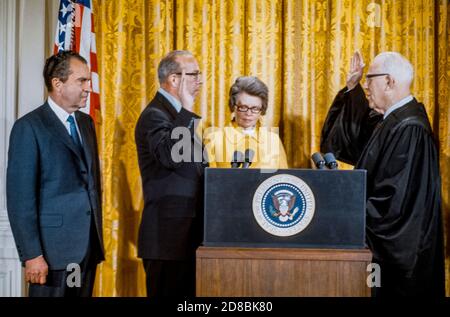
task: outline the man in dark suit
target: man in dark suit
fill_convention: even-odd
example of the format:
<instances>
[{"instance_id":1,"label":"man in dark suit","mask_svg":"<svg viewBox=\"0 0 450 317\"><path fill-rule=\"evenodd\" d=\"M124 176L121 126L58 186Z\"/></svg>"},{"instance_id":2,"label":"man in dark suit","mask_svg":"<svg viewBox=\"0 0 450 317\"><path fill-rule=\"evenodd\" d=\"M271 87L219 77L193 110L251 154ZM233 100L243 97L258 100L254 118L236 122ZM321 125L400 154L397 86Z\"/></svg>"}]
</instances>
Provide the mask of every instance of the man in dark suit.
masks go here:
<instances>
[{"instance_id":1,"label":"man in dark suit","mask_svg":"<svg viewBox=\"0 0 450 317\"><path fill-rule=\"evenodd\" d=\"M142 258L146 274L147 296L195 295L195 251L202 241L202 189L203 165L201 157L202 145L195 134L196 120L200 117L192 112L194 100L198 93L202 82L201 74L196 59L188 51L173 51L161 60L158 69L160 88L154 98L142 113L137 123L135 135L144 196L144 208L139 232L138 247L138 256Z\"/></svg>"},{"instance_id":2,"label":"man in dark suit","mask_svg":"<svg viewBox=\"0 0 450 317\"><path fill-rule=\"evenodd\" d=\"M20 259L25 267L25 279L30 283L29 296L91 296L97 264L104 259L102 232L101 199L99 165L96 138L93 121L89 116L77 110L85 107L90 90L90 73L86 60L75 52L66 51L50 57L46 62L43 73L49 96L47 101L43 105L16 121L11 132L9 150L7 177L7 209L12 230Z\"/></svg>"}]
</instances>

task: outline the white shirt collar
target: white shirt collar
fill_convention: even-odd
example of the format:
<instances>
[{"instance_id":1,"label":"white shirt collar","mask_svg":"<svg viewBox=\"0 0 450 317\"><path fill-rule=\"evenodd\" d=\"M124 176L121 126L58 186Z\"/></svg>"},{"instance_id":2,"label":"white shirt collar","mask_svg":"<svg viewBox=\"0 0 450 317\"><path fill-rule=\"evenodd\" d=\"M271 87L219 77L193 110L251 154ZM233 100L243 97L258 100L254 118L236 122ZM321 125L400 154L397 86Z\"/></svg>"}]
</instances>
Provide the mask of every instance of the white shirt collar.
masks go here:
<instances>
[{"instance_id":1,"label":"white shirt collar","mask_svg":"<svg viewBox=\"0 0 450 317\"><path fill-rule=\"evenodd\" d=\"M247 135L252 136L255 134L255 127L250 127L248 128L242 128L242 130L241 130L243 134Z\"/></svg>"},{"instance_id":2,"label":"white shirt collar","mask_svg":"<svg viewBox=\"0 0 450 317\"><path fill-rule=\"evenodd\" d=\"M383 120L386 119L387 116L395 110L403 106L413 100L413 96L412 95L408 95L408 96L402 99L393 105L384 113Z\"/></svg>"},{"instance_id":3,"label":"white shirt collar","mask_svg":"<svg viewBox=\"0 0 450 317\"><path fill-rule=\"evenodd\" d=\"M70 131L70 124L67 120L69 116L73 116L75 124L81 143L83 143L83 141L81 135L76 118L75 113L70 114L67 112L53 101L49 95L47 102L52 110L63 124L70 136L71 132Z\"/></svg>"},{"instance_id":4,"label":"white shirt collar","mask_svg":"<svg viewBox=\"0 0 450 317\"><path fill-rule=\"evenodd\" d=\"M49 95L48 99L48 103L50 107L64 125L66 125L67 120L70 115L72 115L74 118L75 119L74 113L70 114L67 112L60 106L55 103Z\"/></svg>"},{"instance_id":5,"label":"white shirt collar","mask_svg":"<svg viewBox=\"0 0 450 317\"><path fill-rule=\"evenodd\" d=\"M170 103L175 109L178 112L180 112L182 107L181 103L174 97L169 93L162 88L160 87L158 90L158 92L162 94Z\"/></svg>"}]
</instances>

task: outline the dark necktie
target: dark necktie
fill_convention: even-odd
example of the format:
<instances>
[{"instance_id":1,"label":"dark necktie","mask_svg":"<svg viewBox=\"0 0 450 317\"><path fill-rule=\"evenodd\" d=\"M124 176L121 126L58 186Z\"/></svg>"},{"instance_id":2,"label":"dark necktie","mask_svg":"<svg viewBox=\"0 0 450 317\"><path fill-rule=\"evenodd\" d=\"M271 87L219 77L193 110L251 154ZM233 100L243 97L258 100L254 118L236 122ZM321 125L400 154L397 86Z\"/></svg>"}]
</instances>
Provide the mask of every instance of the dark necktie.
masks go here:
<instances>
[{"instance_id":1,"label":"dark necktie","mask_svg":"<svg viewBox=\"0 0 450 317\"><path fill-rule=\"evenodd\" d=\"M70 126L70 135L73 141L77 147L81 150L81 143L76 127L75 121L73 117L74 116L69 116L67 120L69 122Z\"/></svg>"}]
</instances>

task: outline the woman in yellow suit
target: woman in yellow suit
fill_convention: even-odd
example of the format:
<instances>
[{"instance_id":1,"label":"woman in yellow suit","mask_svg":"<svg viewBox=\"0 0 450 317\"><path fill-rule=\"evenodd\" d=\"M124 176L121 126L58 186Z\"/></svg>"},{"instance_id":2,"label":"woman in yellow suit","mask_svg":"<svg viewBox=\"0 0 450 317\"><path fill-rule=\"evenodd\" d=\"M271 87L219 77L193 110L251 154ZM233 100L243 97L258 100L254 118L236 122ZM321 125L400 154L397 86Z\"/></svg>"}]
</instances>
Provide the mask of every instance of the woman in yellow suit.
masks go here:
<instances>
[{"instance_id":1,"label":"woman in yellow suit","mask_svg":"<svg viewBox=\"0 0 450 317\"><path fill-rule=\"evenodd\" d=\"M259 118L266 113L268 102L268 89L266 85L256 77L250 76L242 76L237 79L230 89L229 96L229 107L232 113L232 120L230 125L220 129L212 129L211 133L206 134L205 143L210 167L227 168L231 167L231 161L244 161L246 159L251 161L250 168L282 169L288 167L285 151L282 143L277 132L278 128L261 127Z\"/></svg>"}]
</instances>

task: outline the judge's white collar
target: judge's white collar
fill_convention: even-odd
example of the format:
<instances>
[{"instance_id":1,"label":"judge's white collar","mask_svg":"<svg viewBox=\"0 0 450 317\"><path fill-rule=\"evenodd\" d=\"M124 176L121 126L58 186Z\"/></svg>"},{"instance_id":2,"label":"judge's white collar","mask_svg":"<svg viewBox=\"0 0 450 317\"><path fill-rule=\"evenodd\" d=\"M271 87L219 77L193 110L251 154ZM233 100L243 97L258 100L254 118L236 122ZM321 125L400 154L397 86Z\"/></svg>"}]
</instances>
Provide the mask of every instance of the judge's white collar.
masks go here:
<instances>
[{"instance_id":1,"label":"judge's white collar","mask_svg":"<svg viewBox=\"0 0 450 317\"><path fill-rule=\"evenodd\" d=\"M412 95L408 95L408 96L402 99L396 103L394 104L389 108L387 110L384 114L383 116L383 120L386 119L387 116L395 110L405 105L414 99Z\"/></svg>"}]
</instances>

